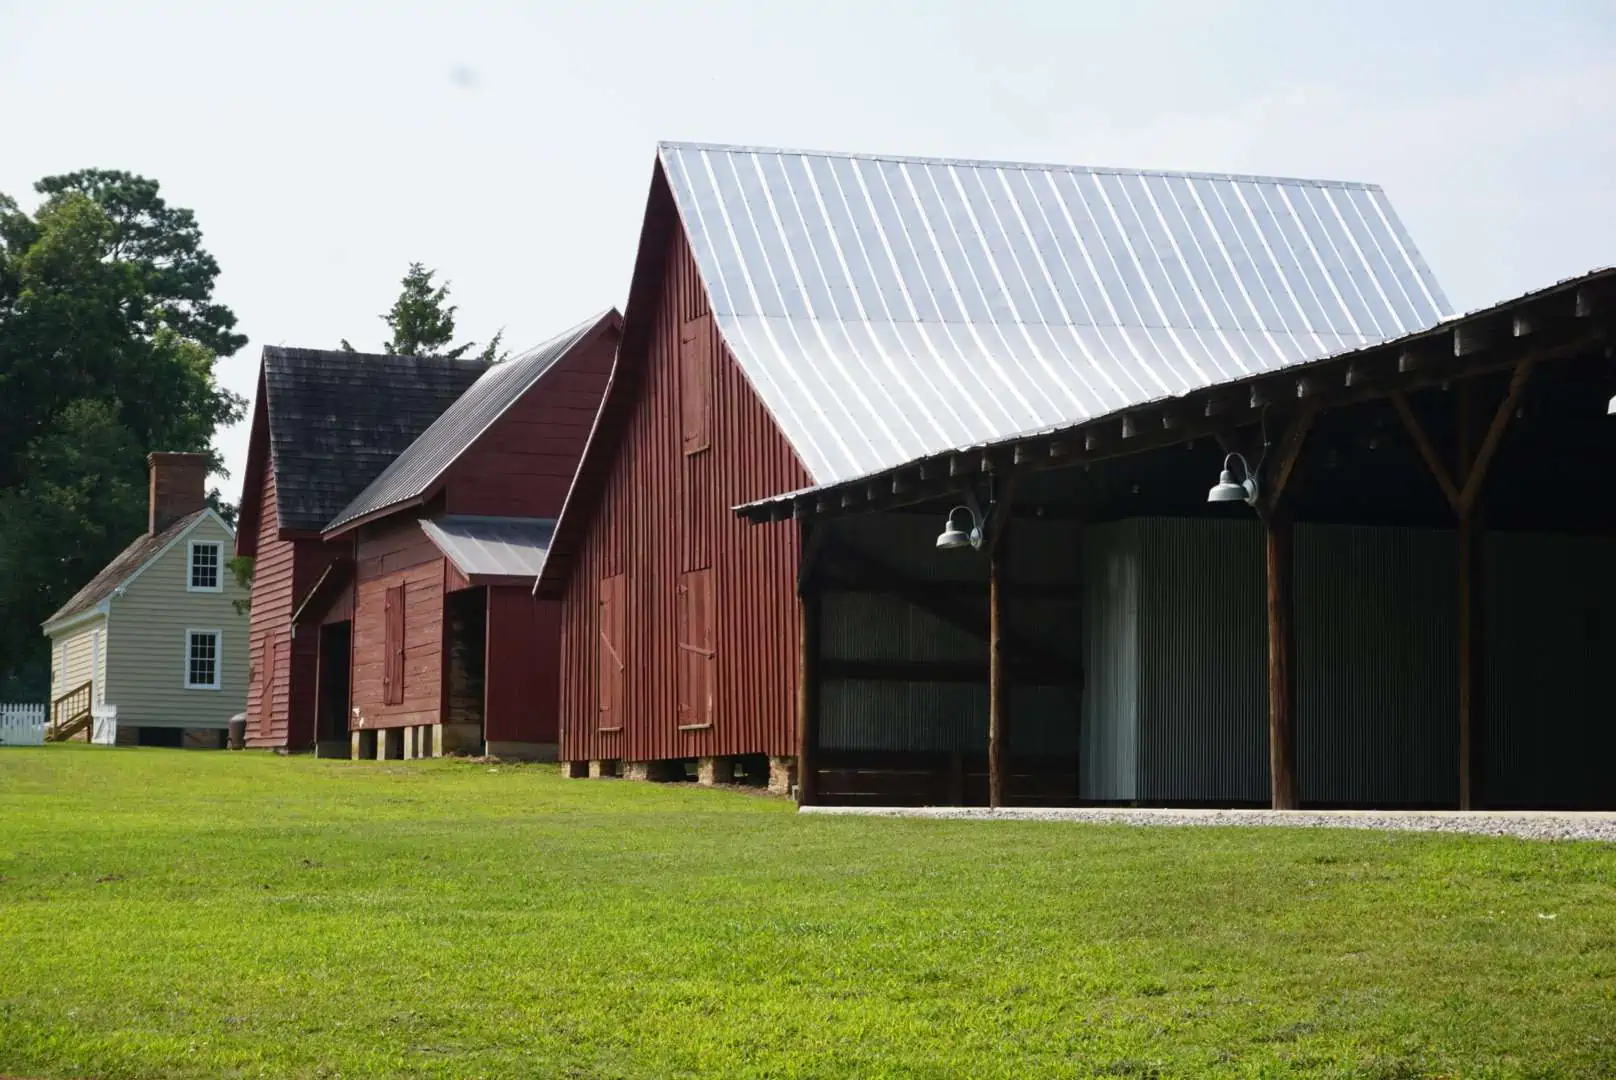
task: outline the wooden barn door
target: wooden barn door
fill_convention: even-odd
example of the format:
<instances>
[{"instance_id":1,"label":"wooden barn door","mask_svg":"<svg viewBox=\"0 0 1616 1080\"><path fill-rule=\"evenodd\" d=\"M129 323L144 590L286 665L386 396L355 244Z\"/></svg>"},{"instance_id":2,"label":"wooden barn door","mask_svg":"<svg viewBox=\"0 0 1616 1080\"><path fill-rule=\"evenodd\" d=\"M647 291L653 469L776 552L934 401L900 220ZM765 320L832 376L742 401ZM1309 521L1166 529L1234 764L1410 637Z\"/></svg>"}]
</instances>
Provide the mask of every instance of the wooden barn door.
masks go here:
<instances>
[{"instance_id":1,"label":"wooden barn door","mask_svg":"<svg viewBox=\"0 0 1616 1080\"><path fill-rule=\"evenodd\" d=\"M266 740L273 738L274 728L274 703L278 661L278 639L274 631L264 634L262 648L262 666L259 707L259 737Z\"/></svg>"},{"instance_id":2,"label":"wooden barn door","mask_svg":"<svg viewBox=\"0 0 1616 1080\"><path fill-rule=\"evenodd\" d=\"M699 569L682 574L678 588L676 625L679 655L677 661L678 705L678 725L683 730L697 730L712 727L715 712L713 666L715 654L713 621L714 612L711 569Z\"/></svg>"},{"instance_id":3,"label":"wooden barn door","mask_svg":"<svg viewBox=\"0 0 1616 1080\"><path fill-rule=\"evenodd\" d=\"M619 574L601 580L600 588L599 611L599 710L598 731L621 731L624 725L624 691L625 665L623 657L625 618L624 608L625 584L623 575Z\"/></svg>"}]
</instances>

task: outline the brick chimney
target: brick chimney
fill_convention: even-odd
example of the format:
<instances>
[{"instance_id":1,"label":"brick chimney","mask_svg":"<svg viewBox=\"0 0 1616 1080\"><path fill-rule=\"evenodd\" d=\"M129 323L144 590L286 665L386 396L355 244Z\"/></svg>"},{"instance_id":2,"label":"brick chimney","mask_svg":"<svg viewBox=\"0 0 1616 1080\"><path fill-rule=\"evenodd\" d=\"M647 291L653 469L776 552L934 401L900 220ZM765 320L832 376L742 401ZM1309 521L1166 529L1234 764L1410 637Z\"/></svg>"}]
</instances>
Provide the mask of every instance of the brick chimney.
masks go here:
<instances>
[{"instance_id":1,"label":"brick chimney","mask_svg":"<svg viewBox=\"0 0 1616 1080\"><path fill-rule=\"evenodd\" d=\"M200 453L154 452L148 455L149 475L149 533L156 535L178 520L206 506L206 480L209 469L209 455Z\"/></svg>"}]
</instances>

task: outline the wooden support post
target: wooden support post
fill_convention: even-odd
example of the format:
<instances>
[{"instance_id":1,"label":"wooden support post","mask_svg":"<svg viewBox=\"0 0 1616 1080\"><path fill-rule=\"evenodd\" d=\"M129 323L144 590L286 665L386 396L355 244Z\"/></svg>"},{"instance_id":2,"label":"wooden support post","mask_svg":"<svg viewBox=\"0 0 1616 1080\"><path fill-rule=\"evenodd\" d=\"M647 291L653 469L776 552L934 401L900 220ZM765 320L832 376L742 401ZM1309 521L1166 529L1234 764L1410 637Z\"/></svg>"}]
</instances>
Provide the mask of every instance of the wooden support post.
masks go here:
<instances>
[{"instance_id":1,"label":"wooden support post","mask_svg":"<svg viewBox=\"0 0 1616 1080\"><path fill-rule=\"evenodd\" d=\"M1474 809L1478 805L1476 777L1472 769L1477 741L1477 701L1474 693L1480 666L1477 650L1477 595L1472 591L1475 584L1480 532L1474 511L1474 495L1467 499L1462 494L1455 507L1458 517L1457 533L1458 705L1458 801L1460 810ZM1474 468L1473 437L1474 408L1471 382L1465 381L1457 387L1457 473L1465 478L1463 492L1477 492L1482 479L1481 470Z\"/></svg>"},{"instance_id":2,"label":"wooden support post","mask_svg":"<svg viewBox=\"0 0 1616 1080\"><path fill-rule=\"evenodd\" d=\"M1010 688L1004 650L1005 613L1007 540L1002 529L989 549L989 702L988 761L989 771L989 806L994 807L1004 806L1008 785L1009 694Z\"/></svg>"},{"instance_id":3,"label":"wooden support post","mask_svg":"<svg viewBox=\"0 0 1616 1080\"><path fill-rule=\"evenodd\" d=\"M1295 723L1291 653L1292 628L1291 549L1292 530L1289 518L1280 514L1271 514L1264 518L1268 649L1269 748L1270 753L1271 804L1274 809L1297 809L1298 789L1295 765Z\"/></svg>"},{"instance_id":4,"label":"wooden support post","mask_svg":"<svg viewBox=\"0 0 1616 1080\"><path fill-rule=\"evenodd\" d=\"M818 782L821 592L815 580L811 560L818 546L811 544L806 525L803 530L803 564L799 569L799 621L797 707L797 776L798 802L800 806L816 805ZM827 526L821 524L817 531L823 533Z\"/></svg>"}]
</instances>

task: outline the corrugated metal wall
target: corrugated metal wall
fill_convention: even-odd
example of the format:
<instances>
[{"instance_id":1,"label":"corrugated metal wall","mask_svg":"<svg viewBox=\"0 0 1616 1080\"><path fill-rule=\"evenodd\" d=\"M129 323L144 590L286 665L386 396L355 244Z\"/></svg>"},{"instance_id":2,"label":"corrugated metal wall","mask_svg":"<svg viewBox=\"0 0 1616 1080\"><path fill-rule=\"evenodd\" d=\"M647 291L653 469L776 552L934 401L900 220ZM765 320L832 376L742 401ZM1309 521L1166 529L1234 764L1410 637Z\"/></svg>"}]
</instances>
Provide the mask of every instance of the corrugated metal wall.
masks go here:
<instances>
[{"instance_id":1,"label":"corrugated metal wall","mask_svg":"<svg viewBox=\"0 0 1616 1080\"><path fill-rule=\"evenodd\" d=\"M1490 806L1616 808L1616 699L1610 667L1616 658L1616 539L1494 532L1486 537L1486 650L1487 662L1482 795Z\"/></svg>"},{"instance_id":2,"label":"corrugated metal wall","mask_svg":"<svg viewBox=\"0 0 1616 1080\"><path fill-rule=\"evenodd\" d=\"M797 531L790 523L752 527L731 514L730 506L810 484L809 478L709 323L712 376L711 449L688 457L681 451L678 362L681 329L708 313L707 299L682 232L677 229L666 256L666 267L646 355L618 357L620 368L634 368L638 381L630 401L607 400L599 424L614 423L615 458L564 592L561 707L563 759L652 760L749 753L794 754L797 653ZM710 562L715 578L715 718L711 729L679 731L676 691L676 589L692 559ZM599 590L601 579L620 573L626 576L624 623L625 705L622 731L599 731ZM631 309L628 319L647 317Z\"/></svg>"},{"instance_id":3,"label":"corrugated metal wall","mask_svg":"<svg viewBox=\"0 0 1616 1080\"><path fill-rule=\"evenodd\" d=\"M1141 639L1139 798L1148 802L1266 802L1269 797L1267 727L1265 586L1261 526L1249 519L1148 519L1138 523L1143 557L1139 613Z\"/></svg>"},{"instance_id":4,"label":"corrugated metal wall","mask_svg":"<svg viewBox=\"0 0 1616 1080\"><path fill-rule=\"evenodd\" d=\"M1306 804L1451 805L1457 801L1457 726L1456 549L1452 531L1305 524L1296 526L1294 540L1295 670L1299 798Z\"/></svg>"},{"instance_id":5,"label":"corrugated metal wall","mask_svg":"<svg viewBox=\"0 0 1616 1080\"><path fill-rule=\"evenodd\" d=\"M826 749L986 752L989 698L986 681L949 683L825 677L821 692L820 745ZM987 664L987 642L891 593L832 591L826 594L822 620L822 657L827 660ZM1008 599L1009 623L1015 633L1071 661L1075 670L1082 662L1080 602L1075 588L1080 574L1079 530L1074 524L1017 519L1010 535L1009 578L1019 586ZM846 519L834 523L836 542L866 553L915 580L978 588L970 598L985 622L987 559L976 552L938 552L935 542L942 518L897 514ZM1069 756L1076 753L1081 693L1076 686L1014 685L1011 696L1011 749L1016 755ZM1033 585L1057 586L1042 596Z\"/></svg>"},{"instance_id":6,"label":"corrugated metal wall","mask_svg":"<svg viewBox=\"0 0 1616 1080\"><path fill-rule=\"evenodd\" d=\"M1232 803L1264 801L1268 795L1264 594L1260 527L1246 520L1136 519L1090 528L1085 536L1086 586L1085 638L1087 651L1080 794L1085 800Z\"/></svg>"},{"instance_id":7,"label":"corrugated metal wall","mask_svg":"<svg viewBox=\"0 0 1616 1080\"><path fill-rule=\"evenodd\" d=\"M1083 556L1085 573L1083 627L1085 685L1079 761L1079 790L1081 798L1102 801L1132 801L1138 798L1138 722L1140 663L1139 608L1141 554L1138 540L1139 522L1124 521L1088 529L1084 535Z\"/></svg>"}]
</instances>

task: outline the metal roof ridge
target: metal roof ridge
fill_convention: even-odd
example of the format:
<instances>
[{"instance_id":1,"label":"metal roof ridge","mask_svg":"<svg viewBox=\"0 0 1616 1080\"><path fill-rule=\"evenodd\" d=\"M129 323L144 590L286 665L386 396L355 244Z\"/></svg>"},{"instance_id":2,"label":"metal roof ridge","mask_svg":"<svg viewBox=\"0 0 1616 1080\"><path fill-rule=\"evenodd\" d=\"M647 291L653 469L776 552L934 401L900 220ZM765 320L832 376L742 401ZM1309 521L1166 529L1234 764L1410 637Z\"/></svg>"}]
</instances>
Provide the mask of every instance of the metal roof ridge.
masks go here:
<instances>
[{"instance_id":1,"label":"metal roof ridge","mask_svg":"<svg viewBox=\"0 0 1616 1080\"><path fill-rule=\"evenodd\" d=\"M1024 162L1003 160L860 152L851 152L678 140L658 140L658 158L664 149L724 151L734 153L783 155L864 160L880 162L1004 169L1020 171L1054 171L1106 175L1171 177L1189 179L1265 183L1281 185L1363 190L1384 193L1383 186L1373 182L1259 174L1063 164L1050 162Z\"/></svg>"}]
</instances>

